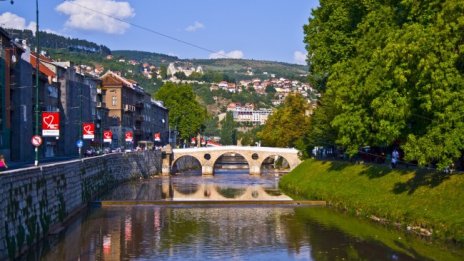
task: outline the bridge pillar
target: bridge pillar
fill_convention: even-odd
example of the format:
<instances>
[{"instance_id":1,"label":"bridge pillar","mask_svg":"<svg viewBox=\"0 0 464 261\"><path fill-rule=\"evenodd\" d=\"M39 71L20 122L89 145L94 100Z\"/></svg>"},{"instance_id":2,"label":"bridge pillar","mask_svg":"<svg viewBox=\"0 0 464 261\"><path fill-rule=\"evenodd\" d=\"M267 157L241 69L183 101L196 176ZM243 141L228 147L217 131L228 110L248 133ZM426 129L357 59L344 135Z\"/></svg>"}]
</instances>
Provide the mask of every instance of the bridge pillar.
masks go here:
<instances>
[{"instance_id":1,"label":"bridge pillar","mask_svg":"<svg viewBox=\"0 0 464 261\"><path fill-rule=\"evenodd\" d=\"M250 175L257 175L257 176L261 175L261 166L259 165L250 165L249 167Z\"/></svg>"},{"instance_id":2,"label":"bridge pillar","mask_svg":"<svg viewBox=\"0 0 464 261\"><path fill-rule=\"evenodd\" d=\"M171 173L171 168L172 158L173 152L171 147L170 144L169 144L165 146L162 151L162 176L169 176Z\"/></svg>"},{"instance_id":3,"label":"bridge pillar","mask_svg":"<svg viewBox=\"0 0 464 261\"><path fill-rule=\"evenodd\" d=\"M202 165L202 176L212 176L213 174L214 169L213 168L212 166L204 165Z\"/></svg>"}]
</instances>

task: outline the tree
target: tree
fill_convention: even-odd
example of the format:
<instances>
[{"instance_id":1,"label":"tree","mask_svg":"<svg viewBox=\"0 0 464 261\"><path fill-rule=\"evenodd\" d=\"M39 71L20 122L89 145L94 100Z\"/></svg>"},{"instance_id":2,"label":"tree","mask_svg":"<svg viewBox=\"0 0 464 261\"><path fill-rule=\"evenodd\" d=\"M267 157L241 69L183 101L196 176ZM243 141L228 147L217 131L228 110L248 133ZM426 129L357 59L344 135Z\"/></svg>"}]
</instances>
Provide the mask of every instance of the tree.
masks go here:
<instances>
[{"instance_id":1,"label":"tree","mask_svg":"<svg viewBox=\"0 0 464 261\"><path fill-rule=\"evenodd\" d=\"M258 132L261 131L263 129L264 125L260 125L248 131L244 132L240 132L239 131L238 136L241 142L241 145L246 146L255 146L258 141L259 143Z\"/></svg>"},{"instance_id":2,"label":"tree","mask_svg":"<svg viewBox=\"0 0 464 261\"><path fill-rule=\"evenodd\" d=\"M182 80L188 79L187 78L187 77L184 72L180 71L176 72L174 75L177 79Z\"/></svg>"},{"instance_id":3,"label":"tree","mask_svg":"<svg viewBox=\"0 0 464 261\"><path fill-rule=\"evenodd\" d=\"M180 138L185 139L195 136L199 132L206 117L206 109L197 102L196 97L190 85L182 84L179 85L167 82L155 94L156 99L163 101L165 106L169 109L169 123L171 128L176 128L179 132Z\"/></svg>"},{"instance_id":4,"label":"tree","mask_svg":"<svg viewBox=\"0 0 464 261\"><path fill-rule=\"evenodd\" d=\"M270 85L266 87L265 91L266 93L274 95L276 92L276 90L274 86L272 85Z\"/></svg>"},{"instance_id":5,"label":"tree","mask_svg":"<svg viewBox=\"0 0 464 261\"><path fill-rule=\"evenodd\" d=\"M356 29L357 25L365 15L365 7L362 3L366 1L350 0L341 1L337 0L321 0L319 8L313 10L311 17L308 24L303 27L305 35L304 40L308 54L309 70L309 79L313 86L322 91L326 89L326 83L330 74L332 65L351 56L354 50L353 40L356 36Z\"/></svg>"},{"instance_id":6,"label":"tree","mask_svg":"<svg viewBox=\"0 0 464 261\"><path fill-rule=\"evenodd\" d=\"M262 140L262 144L266 146L279 147L303 147L303 136L307 133L309 126L309 115L308 117L309 109L308 102L304 97L299 94L290 94L285 100L282 106L280 107L270 115L264 126L262 131L258 133L258 137Z\"/></svg>"},{"instance_id":7,"label":"tree","mask_svg":"<svg viewBox=\"0 0 464 261\"><path fill-rule=\"evenodd\" d=\"M309 129L304 138L304 147L302 150L304 157L310 157L312 149L316 146L320 146L331 147L336 145L337 133L336 129L332 125L331 123L335 117L339 113L332 102L333 98L330 95L330 93L326 93L326 94L319 102L317 107L312 115L311 114Z\"/></svg>"},{"instance_id":8,"label":"tree","mask_svg":"<svg viewBox=\"0 0 464 261\"><path fill-rule=\"evenodd\" d=\"M159 71L160 71L159 73L162 79L167 79L167 69L166 65L161 65Z\"/></svg>"},{"instance_id":9,"label":"tree","mask_svg":"<svg viewBox=\"0 0 464 261\"><path fill-rule=\"evenodd\" d=\"M464 147L464 99L462 99L464 92L464 49L462 45L464 38L464 19L462 2L457 0L416 2L412 1L349 1L321 0L321 7L313 12L313 17L305 27L305 38L310 59L310 72L313 83L325 90L324 96L330 97L330 101L325 98L326 112L334 116L328 124L320 119L313 122L317 125L319 121L332 128L331 135L335 133L336 143L345 147L351 155L356 153L361 145L386 146L396 144L401 144L407 160L416 160L420 164L436 163L441 170L463 155Z\"/></svg>"},{"instance_id":10,"label":"tree","mask_svg":"<svg viewBox=\"0 0 464 261\"><path fill-rule=\"evenodd\" d=\"M221 132L220 130L221 144L224 145L236 145L237 137L236 124L234 121L233 116L231 112L227 112L226 116L221 122Z\"/></svg>"},{"instance_id":11,"label":"tree","mask_svg":"<svg viewBox=\"0 0 464 261\"><path fill-rule=\"evenodd\" d=\"M218 125L219 125L219 121L217 117L212 117L208 119L207 119L204 124L205 128L203 134L206 136L219 136L219 132L220 133Z\"/></svg>"}]
</instances>

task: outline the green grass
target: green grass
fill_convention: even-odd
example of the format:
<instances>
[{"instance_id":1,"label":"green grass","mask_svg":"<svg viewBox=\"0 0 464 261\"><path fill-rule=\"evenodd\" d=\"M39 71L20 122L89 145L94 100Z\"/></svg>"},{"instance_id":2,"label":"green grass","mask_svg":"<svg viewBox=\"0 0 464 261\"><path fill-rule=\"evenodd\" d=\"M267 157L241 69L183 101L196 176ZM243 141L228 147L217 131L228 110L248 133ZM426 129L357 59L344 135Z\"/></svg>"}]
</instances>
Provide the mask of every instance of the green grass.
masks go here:
<instances>
[{"instance_id":1,"label":"green grass","mask_svg":"<svg viewBox=\"0 0 464 261\"><path fill-rule=\"evenodd\" d=\"M399 223L403 228L412 227L420 227L432 231L432 238L447 241L451 241L460 244L464 244L464 175L460 174L449 175L441 173L435 173L427 171L399 170L390 170L387 166L373 165L355 165L345 162L327 162L312 160L306 160L290 173L281 179L280 186L285 193L300 199L315 199L326 200L328 204L355 214L367 217L376 216L387 220L389 224Z\"/></svg>"}]
</instances>

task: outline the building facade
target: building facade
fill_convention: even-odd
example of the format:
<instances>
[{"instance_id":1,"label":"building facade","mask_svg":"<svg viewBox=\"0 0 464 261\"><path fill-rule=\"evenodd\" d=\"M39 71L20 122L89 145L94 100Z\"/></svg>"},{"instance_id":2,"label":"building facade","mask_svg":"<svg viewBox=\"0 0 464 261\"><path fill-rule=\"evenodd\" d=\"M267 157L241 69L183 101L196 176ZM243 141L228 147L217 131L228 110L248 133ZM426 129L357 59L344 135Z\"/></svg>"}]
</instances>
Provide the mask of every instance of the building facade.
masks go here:
<instances>
[{"instance_id":1,"label":"building facade","mask_svg":"<svg viewBox=\"0 0 464 261\"><path fill-rule=\"evenodd\" d=\"M160 102L154 101L148 93L134 81L127 79L112 71L109 71L101 77L102 83L102 90L105 94L104 101L108 109L108 116L110 119L110 129L113 134L113 138L111 146L115 148L121 147L128 148L134 148L139 141L154 141L154 133L159 133L166 137L168 132L168 111ZM127 141L126 136L127 133L132 133L133 141ZM162 144L167 144L167 137L165 142L161 141Z\"/></svg>"}]
</instances>

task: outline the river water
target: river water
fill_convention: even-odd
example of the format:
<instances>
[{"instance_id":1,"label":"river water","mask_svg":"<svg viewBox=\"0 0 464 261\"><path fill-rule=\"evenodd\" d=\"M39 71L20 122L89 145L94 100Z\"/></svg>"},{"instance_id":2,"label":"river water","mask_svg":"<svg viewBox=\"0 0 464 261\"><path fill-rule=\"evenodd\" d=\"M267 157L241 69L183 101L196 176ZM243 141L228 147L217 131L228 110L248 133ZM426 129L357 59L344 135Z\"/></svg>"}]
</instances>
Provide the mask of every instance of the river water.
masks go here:
<instances>
[{"instance_id":1,"label":"river water","mask_svg":"<svg viewBox=\"0 0 464 261\"><path fill-rule=\"evenodd\" d=\"M22 260L204 260L463 260L462 250L450 249L428 243L413 236L402 233L322 207L306 206L246 204L247 205L227 204L221 205L207 204L211 200L231 201L238 200L292 200L278 191L278 175L267 175L260 177L252 177L242 171L224 170L209 178L189 174L168 178L156 178L123 184L107 194L101 197L101 201L170 201L194 201L200 203L193 205L173 204L119 205L92 207L80 216L59 235L51 236L34 251L28 253Z\"/></svg>"}]
</instances>

